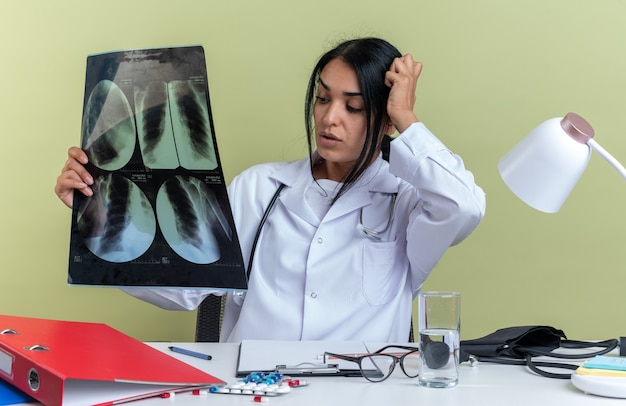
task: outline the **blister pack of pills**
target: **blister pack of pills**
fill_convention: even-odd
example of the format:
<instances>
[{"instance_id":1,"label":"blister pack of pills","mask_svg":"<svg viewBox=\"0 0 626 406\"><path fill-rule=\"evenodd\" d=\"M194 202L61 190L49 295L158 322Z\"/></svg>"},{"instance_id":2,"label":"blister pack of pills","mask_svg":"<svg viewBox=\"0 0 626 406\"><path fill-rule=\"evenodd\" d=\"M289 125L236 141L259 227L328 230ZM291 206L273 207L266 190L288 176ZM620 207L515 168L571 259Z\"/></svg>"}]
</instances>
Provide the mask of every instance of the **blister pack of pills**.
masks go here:
<instances>
[{"instance_id":1,"label":"blister pack of pills","mask_svg":"<svg viewBox=\"0 0 626 406\"><path fill-rule=\"evenodd\" d=\"M273 373L267 374L260 372L254 372L243 378L239 381L235 383L222 386L216 386L209 388L208 392L218 394L249 395L253 395L257 401L263 401L262 397L283 395L291 392L292 389L297 387L306 386L307 382L300 379L294 379L284 376L279 373Z\"/></svg>"}]
</instances>

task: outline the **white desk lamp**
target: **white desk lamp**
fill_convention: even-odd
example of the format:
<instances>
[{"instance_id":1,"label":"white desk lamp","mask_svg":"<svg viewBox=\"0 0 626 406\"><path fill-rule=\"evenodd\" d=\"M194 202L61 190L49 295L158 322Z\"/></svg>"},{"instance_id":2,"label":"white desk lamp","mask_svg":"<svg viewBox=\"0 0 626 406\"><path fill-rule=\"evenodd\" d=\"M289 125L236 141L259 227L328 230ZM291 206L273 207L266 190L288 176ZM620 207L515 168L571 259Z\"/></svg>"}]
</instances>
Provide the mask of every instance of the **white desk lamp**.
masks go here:
<instances>
[{"instance_id":1,"label":"white desk lamp","mask_svg":"<svg viewBox=\"0 0 626 406\"><path fill-rule=\"evenodd\" d=\"M626 179L626 169L593 139L594 131L588 122L575 113L569 113L563 118L553 118L542 123L520 142L500 160L498 166L501 176L506 184L520 199L537 210L549 213L553 213L558 211L585 170L593 150L602 156Z\"/></svg>"},{"instance_id":2,"label":"white desk lamp","mask_svg":"<svg viewBox=\"0 0 626 406\"><path fill-rule=\"evenodd\" d=\"M577 114L569 113L563 118L553 118L542 123L523 139L499 161L498 167L502 178L509 188L523 201L535 209L549 213L557 212L567 198L588 164L593 149L605 159L626 179L626 169L611 155L592 139L594 131L590 124ZM607 397L626 398L626 378L583 375L574 372L571 379L574 386L585 392Z\"/></svg>"}]
</instances>

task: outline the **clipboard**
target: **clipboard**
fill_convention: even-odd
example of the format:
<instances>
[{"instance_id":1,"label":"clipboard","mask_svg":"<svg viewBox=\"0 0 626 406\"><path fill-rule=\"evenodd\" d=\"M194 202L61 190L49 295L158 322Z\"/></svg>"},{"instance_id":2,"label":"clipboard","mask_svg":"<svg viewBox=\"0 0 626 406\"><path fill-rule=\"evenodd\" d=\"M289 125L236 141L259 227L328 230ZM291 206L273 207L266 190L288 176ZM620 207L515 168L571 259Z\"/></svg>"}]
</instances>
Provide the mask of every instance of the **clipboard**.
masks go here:
<instances>
[{"instance_id":1,"label":"clipboard","mask_svg":"<svg viewBox=\"0 0 626 406\"><path fill-rule=\"evenodd\" d=\"M324 363L324 352L330 352L346 354L357 354L369 352L364 342L352 341L291 341L257 340L242 340L240 346L236 373L237 377L242 377L254 372L262 372L266 373L277 372L292 376L361 376L360 369L356 363L340 360L334 360L328 363Z\"/></svg>"},{"instance_id":2,"label":"clipboard","mask_svg":"<svg viewBox=\"0 0 626 406\"><path fill-rule=\"evenodd\" d=\"M0 315L0 378L47 406L99 404L116 404L170 392L190 391L195 388L222 385L226 382L147 345L104 324L43 319Z\"/></svg>"}]
</instances>

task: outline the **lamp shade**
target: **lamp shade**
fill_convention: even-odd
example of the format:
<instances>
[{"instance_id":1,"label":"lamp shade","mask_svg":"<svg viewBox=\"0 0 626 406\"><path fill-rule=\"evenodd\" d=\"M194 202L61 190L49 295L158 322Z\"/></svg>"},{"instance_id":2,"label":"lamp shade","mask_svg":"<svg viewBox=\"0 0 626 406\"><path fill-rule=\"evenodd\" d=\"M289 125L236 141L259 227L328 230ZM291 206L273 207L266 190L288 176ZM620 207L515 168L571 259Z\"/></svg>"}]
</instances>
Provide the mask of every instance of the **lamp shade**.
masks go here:
<instances>
[{"instance_id":1,"label":"lamp shade","mask_svg":"<svg viewBox=\"0 0 626 406\"><path fill-rule=\"evenodd\" d=\"M514 194L527 204L538 210L549 213L553 213L559 210L586 168L590 158L592 149L588 144L594 134L593 128L581 117L573 113L569 113L563 118L553 118L544 122L537 127L500 160L498 166L501 177Z\"/></svg>"}]
</instances>

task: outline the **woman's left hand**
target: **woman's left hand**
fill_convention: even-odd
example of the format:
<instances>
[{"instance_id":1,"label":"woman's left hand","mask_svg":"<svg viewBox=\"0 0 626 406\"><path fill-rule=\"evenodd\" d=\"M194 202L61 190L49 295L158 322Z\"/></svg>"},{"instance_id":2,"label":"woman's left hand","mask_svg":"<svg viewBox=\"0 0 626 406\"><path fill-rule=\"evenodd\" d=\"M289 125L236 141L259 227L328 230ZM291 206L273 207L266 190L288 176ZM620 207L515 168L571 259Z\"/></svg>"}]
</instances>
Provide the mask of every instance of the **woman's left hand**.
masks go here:
<instances>
[{"instance_id":1,"label":"woman's left hand","mask_svg":"<svg viewBox=\"0 0 626 406\"><path fill-rule=\"evenodd\" d=\"M407 129L411 124L418 121L413 110L416 99L416 89L417 81L422 69L422 63L416 62L409 53L401 57L394 60L385 76L385 84L391 88L387 106L387 112L393 124L400 133Z\"/></svg>"}]
</instances>

